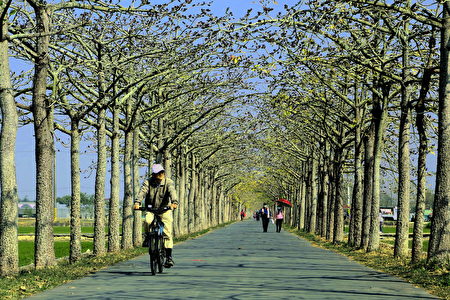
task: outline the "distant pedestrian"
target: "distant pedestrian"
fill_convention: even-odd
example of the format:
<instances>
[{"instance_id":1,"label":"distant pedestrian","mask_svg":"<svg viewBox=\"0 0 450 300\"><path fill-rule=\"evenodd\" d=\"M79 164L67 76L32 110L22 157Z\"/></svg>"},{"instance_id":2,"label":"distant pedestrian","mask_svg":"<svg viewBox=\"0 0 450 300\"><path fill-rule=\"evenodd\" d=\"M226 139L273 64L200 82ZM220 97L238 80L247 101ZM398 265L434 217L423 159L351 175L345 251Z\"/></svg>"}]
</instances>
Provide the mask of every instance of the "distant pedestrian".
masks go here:
<instances>
[{"instance_id":1,"label":"distant pedestrian","mask_svg":"<svg viewBox=\"0 0 450 300\"><path fill-rule=\"evenodd\" d=\"M263 207L260 211L261 218L262 220L263 232L267 232L269 222L271 217L271 213L269 209L267 204L265 202L263 206Z\"/></svg>"},{"instance_id":2,"label":"distant pedestrian","mask_svg":"<svg viewBox=\"0 0 450 300\"><path fill-rule=\"evenodd\" d=\"M244 209L242 209L240 213L241 222L242 220L243 222L244 217L245 219L246 214Z\"/></svg>"},{"instance_id":3,"label":"distant pedestrian","mask_svg":"<svg viewBox=\"0 0 450 300\"><path fill-rule=\"evenodd\" d=\"M281 207L277 207L277 211L275 216L276 228L276 232L281 232L282 225L284 217L283 211Z\"/></svg>"},{"instance_id":4,"label":"distant pedestrian","mask_svg":"<svg viewBox=\"0 0 450 300\"><path fill-rule=\"evenodd\" d=\"M260 212L258 209L255 213L255 217L256 221L259 221L260 219Z\"/></svg>"},{"instance_id":5,"label":"distant pedestrian","mask_svg":"<svg viewBox=\"0 0 450 300\"><path fill-rule=\"evenodd\" d=\"M384 219L382 215L382 214L381 210L379 213L379 232L382 233L383 233L383 229Z\"/></svg>"}]
</instances>

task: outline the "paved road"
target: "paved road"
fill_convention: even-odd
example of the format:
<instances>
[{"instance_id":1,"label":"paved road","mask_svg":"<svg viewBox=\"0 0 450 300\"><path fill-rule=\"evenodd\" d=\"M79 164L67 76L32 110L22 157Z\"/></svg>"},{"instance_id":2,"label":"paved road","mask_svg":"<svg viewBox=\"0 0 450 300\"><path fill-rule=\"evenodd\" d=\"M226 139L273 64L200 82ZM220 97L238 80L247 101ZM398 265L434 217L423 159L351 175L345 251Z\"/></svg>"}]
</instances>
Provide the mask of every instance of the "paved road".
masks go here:
<instances>
[{"instance_id":1,"label":"paved road","mask_svg":"<svg viewBox=\"0 0 450 300\"><path fill-rule=\"evenodd\" d=\"M67 284L35 296L29 299L257 299L412 299L436 299L424 291L401 280L360 265L338 254L311 246L308 242L286 232L276 233L273 224L269 225L269 232L263 234L260 222L250 221L239 222L192 240L176 245L174 251L175 267L155 276L150 276L147 255L142 256L116 265L87 277Z\"/></svg>"}]
</instances>

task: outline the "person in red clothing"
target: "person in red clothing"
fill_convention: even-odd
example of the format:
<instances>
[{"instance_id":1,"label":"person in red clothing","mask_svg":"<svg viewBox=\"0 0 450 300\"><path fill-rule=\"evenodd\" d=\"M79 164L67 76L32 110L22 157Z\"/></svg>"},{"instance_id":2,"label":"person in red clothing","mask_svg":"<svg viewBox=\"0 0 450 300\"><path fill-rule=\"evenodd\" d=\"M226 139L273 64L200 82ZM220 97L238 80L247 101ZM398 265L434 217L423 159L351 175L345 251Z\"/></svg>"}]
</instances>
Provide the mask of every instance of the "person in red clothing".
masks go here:
<instances>
[{"instance_id":1,"label":"person in red clothing","mask_svg":"<svg viewBox=\"0 0 450 300\"><path fill-rule=\"evenodd\" d=\"M240 213L241 222L244 218L245 218L246 214L244 209L242 209Z\"/></svg>"}]
</instances>

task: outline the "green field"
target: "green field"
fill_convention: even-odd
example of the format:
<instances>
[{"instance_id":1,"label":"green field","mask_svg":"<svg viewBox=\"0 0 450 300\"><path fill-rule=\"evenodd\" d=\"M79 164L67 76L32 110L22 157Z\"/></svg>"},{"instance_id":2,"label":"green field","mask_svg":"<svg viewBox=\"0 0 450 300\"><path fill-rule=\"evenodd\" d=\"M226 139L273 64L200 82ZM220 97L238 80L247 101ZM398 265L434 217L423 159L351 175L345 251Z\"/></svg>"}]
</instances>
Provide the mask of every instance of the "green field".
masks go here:
<instances>
[{"instance_id":1,"label":"green field","mask_svg":"<svg viewBox=\"0 0 450 300\"><path fill-rule=\"evenodd\" d=\"M384 225L383 228L383 233L395 233L396 231L396 226L392 225ZM423 231L423 233L430 233L430 226L424 226ZM409 233L413 233L413 223L410 223L409 232ZM344 231L348 233L349 229L348 225L345 225L344 230Z\"/></svg>"},{"instance_id":2,"label":"green field","mask_svg":"<svg viewBox=\"0 0 450 300\"><path fill-rule=\"evenodd\" d=\"M394 226L383 226L383 233L395 233L396 231L396 227ZM430 228L428 227L424 227L423 229L423 233L430 233ZM410 226L409 231L409 233L413 233L413 228L414 227Z\"/></svg>"},{"instance_id":3,"label":"green field","mask_svg":"<svg viewBox=\"0 0 450 300\"><path fill-rule=\"evenodd\" d=\"M54 226L53 229L54 233L57 234L70 234L70 227L64 226ZM34 234L35 232L35 227L33 226L24 226L18 228L18 233L21 234ZM92 227L82 227L81 229L82 233L94 233L94 228Z\"/></svg>"},{"instance_id":4,"label":"green field","mask_svg":"<svg viewBox=\"0 0 450 300\"><path fill-rule=\"evenodd\" d=\"M22 266L28 265L34 263L34 241L19 241L19 265ZM69 248L70 244L69 241L55 241L54 244L55 254L57 258L69 256ZM81 244L82 248L82 252L86 252L88 249L92 251L93 247L93 241L82 241Z\"/></svg>"}]
</instances>

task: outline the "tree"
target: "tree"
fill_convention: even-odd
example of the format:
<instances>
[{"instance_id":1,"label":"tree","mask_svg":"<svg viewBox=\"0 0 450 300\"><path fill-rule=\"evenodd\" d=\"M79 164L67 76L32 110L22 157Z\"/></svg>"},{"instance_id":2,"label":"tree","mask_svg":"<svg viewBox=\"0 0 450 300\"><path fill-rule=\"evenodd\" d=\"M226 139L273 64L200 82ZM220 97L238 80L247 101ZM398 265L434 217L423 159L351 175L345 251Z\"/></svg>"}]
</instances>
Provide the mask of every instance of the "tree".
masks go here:
<instances>
[{"instance_id":1,"label":"tree","mask_svg":"<svg viewBox=\"0 0 450 300\"><path fill-rule=\"evenodd\" d=\"M15 145L18 122L18 117L14 99L13 88L11 82L8 49L9 51L9 42L7 38L8 30L8 22L7 17L10 11L11 1L6 2L2 1L0 4L1 11L0 20L0 98L1 118L0 141L0 188L1 192L0 207L0 276L17 274L19 269L18 262L18 245L17 236L18 228L17 217L18 201L16 177L15 162Z\"/></svg>"}]
</instances>

